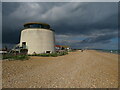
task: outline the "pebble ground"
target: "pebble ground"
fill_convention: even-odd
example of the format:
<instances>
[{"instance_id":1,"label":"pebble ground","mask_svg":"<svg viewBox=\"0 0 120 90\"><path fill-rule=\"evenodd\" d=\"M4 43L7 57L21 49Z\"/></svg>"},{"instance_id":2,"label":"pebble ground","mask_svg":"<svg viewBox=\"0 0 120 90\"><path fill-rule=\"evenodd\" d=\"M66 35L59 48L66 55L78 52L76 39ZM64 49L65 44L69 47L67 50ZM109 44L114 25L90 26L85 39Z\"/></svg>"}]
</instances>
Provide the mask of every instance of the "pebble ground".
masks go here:
<instances>
[{"instance_id":1,"label":"pebble ground","mask_svg":"<svg viewBox=\"0 0 120 90\"><path fill-rule=\"evenodd\" d=\"M33 56L28 60L22 61L18 60L12 61L3 61L2 64L3 71L2 76L2 84L3 88L117 88L118 86L118 55L107 53L99 52L91 50L89 50L82 52L78 51L74 52L70 52L68 55L56 57L41 57Z\"/></svg>"}]
</instances>

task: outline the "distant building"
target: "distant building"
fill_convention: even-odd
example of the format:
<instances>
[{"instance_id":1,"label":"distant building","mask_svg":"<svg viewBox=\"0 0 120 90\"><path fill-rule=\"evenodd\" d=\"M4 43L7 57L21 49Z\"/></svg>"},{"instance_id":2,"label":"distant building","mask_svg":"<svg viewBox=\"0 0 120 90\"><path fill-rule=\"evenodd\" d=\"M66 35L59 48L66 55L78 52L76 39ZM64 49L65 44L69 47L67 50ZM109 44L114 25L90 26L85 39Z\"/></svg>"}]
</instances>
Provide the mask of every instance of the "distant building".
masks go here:
<instances>
[{"instance_id":1,"label":"distant building","mask_svg":"<svg viewBox=\"0 0 120 90\"><path fill-rule=\"evenodd\" d=\"M68 46L62 45L61 45L63 49L68 50L72 49Z\"/></svg>"},{"instance_id":2,"label":"distant building","mask_svg":"<svg viewBox=\"0 0 120 90\"><path fill-rule=\"evenodd\" d=\"M0 54L7 54L8 53L8 49L6 45L5 47L0 49Z\"/></svg>"},{"instance_id":3,"label":"distant building","mask_svg":"<svg viewBox=\"0 0 120 90\"><path fill-rule=\"evenodd\" d=\"M72 49L68 46L62 45L55 45L55 49L58 51L59 50L67 50L68 51Z\"/></svg>"},{"instance_id":4,"label":"distant building","mask_svg":"<svg viewBox=\"0 0 120 90\"><path fill-rule=\"evenodd\" d=\"M0 54L7 54L7 51L4 51L0 50Z\"/></svg>"},{"instance_id":5,"label":"distant building","mask_svg":"<svg viewBox=\"0 0 120 90\"><path fill-rule=\"evenodd\" d=\"M55 49L57 50L61 50L62 48L63 47L59 45L55 45Z\"/></svg>"}]
</instances>

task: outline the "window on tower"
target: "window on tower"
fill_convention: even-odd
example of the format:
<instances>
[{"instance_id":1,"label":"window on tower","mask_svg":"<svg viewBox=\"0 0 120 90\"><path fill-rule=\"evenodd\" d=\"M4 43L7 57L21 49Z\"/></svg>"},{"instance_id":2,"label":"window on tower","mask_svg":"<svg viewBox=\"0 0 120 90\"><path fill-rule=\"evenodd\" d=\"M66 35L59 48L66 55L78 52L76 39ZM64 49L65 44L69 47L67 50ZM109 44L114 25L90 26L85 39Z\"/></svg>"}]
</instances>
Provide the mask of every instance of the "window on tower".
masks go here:
<instances>
[{"instance_id":1,"label":"window on tower","mask_svg":"<svg viewBox=\"0 0 120 90\"><path fill-rule=\"evenodd\" d=\"M24 25L25 30L27 28L39 28L50 29L50 26L49 25L39 24L27 24L29 25Z\"/></svg>"}]
</instances>

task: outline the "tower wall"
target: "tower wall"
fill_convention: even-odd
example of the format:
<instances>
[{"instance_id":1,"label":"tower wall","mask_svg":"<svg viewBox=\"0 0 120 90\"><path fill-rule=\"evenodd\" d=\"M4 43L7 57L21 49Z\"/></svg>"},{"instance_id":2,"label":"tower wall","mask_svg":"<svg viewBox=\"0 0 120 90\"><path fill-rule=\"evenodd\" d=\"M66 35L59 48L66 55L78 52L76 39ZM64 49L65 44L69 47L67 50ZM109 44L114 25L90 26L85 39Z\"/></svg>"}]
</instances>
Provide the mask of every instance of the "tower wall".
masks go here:
<instances>
[{"instance_id":1,"label":"tower wall","mask_svg":"<svg viewBox=\"0 0 120 90\"><path fill-rule=\"evenodd\" d=\"M22 46L22 42L26 42L26 45L28 49L28 54L33 54L34 52L38 54L43 53L47 52L45 51L55 52L55 48L54 45L55 47L55 42L54 31L48 29L34 28L28 28L23 30L22 29L20 41L20 46Z\"/></svg>"}]
</instances>

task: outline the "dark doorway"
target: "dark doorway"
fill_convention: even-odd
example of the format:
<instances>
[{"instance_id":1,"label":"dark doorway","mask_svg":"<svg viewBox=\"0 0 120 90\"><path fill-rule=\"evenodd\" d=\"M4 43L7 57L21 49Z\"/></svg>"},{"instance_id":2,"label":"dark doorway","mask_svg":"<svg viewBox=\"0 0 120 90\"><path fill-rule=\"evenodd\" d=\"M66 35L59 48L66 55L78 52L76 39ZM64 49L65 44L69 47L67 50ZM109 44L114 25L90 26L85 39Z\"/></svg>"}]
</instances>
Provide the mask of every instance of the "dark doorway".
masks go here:
<instances>
[{"instance_id":1,"label":"dark doorway","mask_svg":"<svg viewBox=\"0 0 120 90\"><path fill-rule=\"evenodd\" d=\"M51 51L46 51L46 53L51 53Z\"/></svg>"},{"instance_id":2,"label":"dark doorway","mask_svg":"<svg viewBox=\"0 0 120 90\"><path fill-rule=\"evenodd\" d=\"M22 42L22 45L26 45L26 42Z\"/></svg>"},{"instance_id":3,"label":"dark doorway","mask_svg":"<svg viewBox=\"0 0 120 90\"><path fill-rule=\"evenodd\" d=\"M25 49L26 49L26 42L22 42L22 48Z\"/></svg>"}]
</instances>

